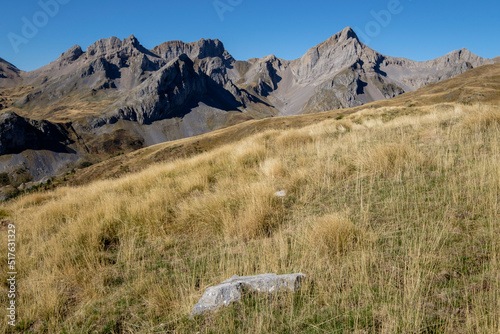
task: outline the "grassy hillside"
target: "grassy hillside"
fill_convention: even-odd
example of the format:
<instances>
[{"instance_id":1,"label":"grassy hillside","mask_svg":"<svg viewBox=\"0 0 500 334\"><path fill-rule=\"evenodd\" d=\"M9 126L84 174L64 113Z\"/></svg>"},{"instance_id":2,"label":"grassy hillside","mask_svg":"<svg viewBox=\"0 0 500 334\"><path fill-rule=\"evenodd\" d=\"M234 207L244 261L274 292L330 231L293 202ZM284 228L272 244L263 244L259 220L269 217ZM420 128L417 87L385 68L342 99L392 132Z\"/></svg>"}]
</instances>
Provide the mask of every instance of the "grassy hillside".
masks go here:
<instances>
[{"instance_id":1,"label":"grassy hillside","mask_svg":"<svg viewBox=\"0 0 500 334\"><path fill-rule=\"evenodd\" d=\"M342 118L348 115L369 109L377 109L385 121L398 116L420 113L437 104L446 103L457 103L465 105L476 104L500 104L500 64L484 66L471 70L451 79L427 86L415 92L404 94L393 99L374 102L360 107L289 117L276 117L249 121L198 136L151 146L134 152L109 159L85 169L77 170L75 174L68 175L63 179L56 180L56 184L71 185L82 185L99 179L114 178L133 172L137 172L155 163L171 161L175 159L194 156L200 153L209 151L222 145L233 143L265 130L285 130L315 124L325 120ZM241 119L235 119L234 124L244 120L245 114L241 114Z\"/></svg>"},{"instance_id":2,"label":"grassy hillside","mask_svg":"<svg viewBox=\"0 0 500 334\"><path fill-rule=\"evenodd\" d=\"M497 105L452 103L403 109L399 107L361 108L341 119L330 118L297 128L262 131L197 154L152 166L137 173L76 187L61 187L53 191L28 194L2 206L3 218L16 224L18 243L18 324L15 331L26 333L154 333L161 332L194 333L264 332L291 333L355 332L360 333L497 333L500 329L500 210L500 109ZM303 272L308 278L298 295L254 296L210 316L188 319L189 312L206 288L235 275L250 275L269 272L282 273ZM0 294L3 306L7 301L6 284ZM275 191L286 190L285 198L275 197ZM3 226L0 237L6 240L7 232ZM11 329L2 321L2 332ZM0 273L1 279L6 282L6 273Z\"/></svg>"}]
</instances>

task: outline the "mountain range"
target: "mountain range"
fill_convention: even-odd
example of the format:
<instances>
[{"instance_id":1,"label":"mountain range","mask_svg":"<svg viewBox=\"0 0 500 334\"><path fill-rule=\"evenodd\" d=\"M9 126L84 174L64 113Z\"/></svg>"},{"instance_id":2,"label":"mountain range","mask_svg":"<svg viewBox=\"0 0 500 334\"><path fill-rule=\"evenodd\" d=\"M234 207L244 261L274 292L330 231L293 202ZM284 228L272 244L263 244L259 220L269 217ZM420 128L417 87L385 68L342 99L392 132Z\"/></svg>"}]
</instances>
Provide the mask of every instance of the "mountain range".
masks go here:
<instances>
[{"instance_id":1,"label":"mountain range","mask_svg":"<svg viewBox=\"0 0 500 334\"><path fill-rule=\"evenodd\" d=\"M24 179L38 181L79 165L87 165L114 155L167 141L193 136L249 120L269 117L298 115L359 106L369 102L391 98L455 76L476 67L495 62L475 55L464 48L432 60L419 62L403 58L385 56L363 44L349 26L322 43L310 49L300 58L292 61L270 56L240 61L234 59L219 40L205 39L191 43L176 41L166 42L148 50L133 36L121 40L115 37L99 40L84 51L80 46L75 45L50 64L31 72L23 72L0 57L0 172L16 178L23 174Z\"/></svg>"}]
</instances>

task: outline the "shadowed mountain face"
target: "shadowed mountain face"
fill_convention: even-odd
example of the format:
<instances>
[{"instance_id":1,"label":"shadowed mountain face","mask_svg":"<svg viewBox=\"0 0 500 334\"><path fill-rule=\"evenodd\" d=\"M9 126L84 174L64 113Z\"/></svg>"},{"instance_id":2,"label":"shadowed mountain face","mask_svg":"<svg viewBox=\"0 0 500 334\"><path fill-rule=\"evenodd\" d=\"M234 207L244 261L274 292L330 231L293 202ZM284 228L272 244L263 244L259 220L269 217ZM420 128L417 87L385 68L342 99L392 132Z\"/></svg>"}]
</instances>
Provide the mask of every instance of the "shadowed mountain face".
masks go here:
<instances>
[{"instance_id":1,"label":"shadowed mountain face","mask_svg":"<svg viewBox=\"0 0 500 334\"><path fill-rule=\"evenodd\" d=\"M431 61L421 62L385 56L362 44L351 28L346 28L326 41L310 49L301 58L290 61L271 56L245 61L235 61L219 40L202 40L191 43L176 41L163 43L150 50L144 48L134 36L121 40L115 37L99 40L84 51L77 45L64 52L57 60L35 71L24 72L0 58L0 109L11 111L23 118L34 120L45 120L57 128L61 124L70 124L76 139L75 154L81 159L92 160L162 142L200 134L245 120L280 115L295 115L356 106L376 100L386 99L459 74L492 61L477 56L465 49L456 51ZM16 150L5 149L1 153L14 156L24 148L18 145ZM1 144L7 141L5 135L0 135ZM34 149L28 145L23 149Z\"/></svg>"}]
</instances>

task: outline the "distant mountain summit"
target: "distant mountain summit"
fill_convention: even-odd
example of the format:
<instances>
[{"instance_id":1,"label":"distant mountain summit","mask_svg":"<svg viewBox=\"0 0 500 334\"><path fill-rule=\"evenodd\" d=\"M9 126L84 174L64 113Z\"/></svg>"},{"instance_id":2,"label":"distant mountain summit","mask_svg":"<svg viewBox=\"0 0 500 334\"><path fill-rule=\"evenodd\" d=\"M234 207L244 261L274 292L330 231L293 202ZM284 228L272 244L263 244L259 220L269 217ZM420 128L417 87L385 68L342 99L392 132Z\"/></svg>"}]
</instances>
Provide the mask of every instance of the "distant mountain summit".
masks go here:
<instances>
[{"instance_id":1,"label":"distant mountain summit","mask_svg":"<svg viewBox=\"0 0 500 334\"><path fill-rule=\"evenodd\" d=\"M287 78L289 82L281 84L286 89L280 90L279 86L275 93L277 100L284 100L288 103L280 109L282 114L290 115L351 107L374 101L393 97L408 91L413 91L425 85L455 76L467 70L491 62L475 55L466 50L459 50L437 59L425 62L418 62L402 58L395 58L383 55L361 43L354 31L348 27L324 42L308 50L304 56L292 62L285 68L280 71L282 77Z\"/></svg>"},{"instance_id":2,"label":"distant mountain summit","mask_svg":"<svg viewBox=\"0 0 500 334\"><path fill-rule=\"evenodd\" d=\"M295 115L358 106L368 102L389 98L459 74L492 61L478 56L465 49L454 51L437 59L421 62L382 55L362 43L351 28L347 27L327 40L310 49L300 58L293 60L280 59L273 55L242 61L235 60L225 48L222 42L216 39L204 39L191 43L176 41L165 42L149 50L142 46L134 35L122 40L114 37L99 40L84 50L78 45L73 46L48 65L31 72L23 72L1 58L0 60L0 110L7 110L14 114L4 119L9 121L9 139L15 134L17 124L26 124L44 120L72 138L58 140L57 166L64 166L64 161L92 160L162 142L200 134L245 120L282 115ZM34 164L26 158L20 158L24 148L19 143L12 149L0 132L2 152L12 158L0 160L0 171L8 171L21 163L29 170ZM24 149L39 152L41 148L54 147L54 142L28 145ZM25 133L31 129L42 131L35 126L23 126L19 133ZM37 133L33 138L42 141L50 139ZM52 174L64 167L49 169Z\"/></svg>"},{"instance_id":3,"label":"distant mountain summit","mask_svg":"<svg viewBox=\"0 0 500 334\"><path fill-rule=\"evenodd\" d=\"M76 95L80 98L111 102L93 111L88 123L96 126L122 119L143 123L149 123L173 117L184 116L201 108L205 114L208 106L212 113L232 111L246 113L252 117L276 115L293 115L355 106L376 100L393 97L402 93L415 90L427 84L449 78L475 67L491 62L463 49L430 61L418 62L407 59L385 56L364 45L351 28L347 27L324 42L308 50L301 58L291 61L272 56L246 61L236 61L228 52L220 40L204 39L191 43L176 41L165 42L148 51L133 35L122 40L115 37L99 40L84 51L77 45L64 52L57 60L35 71L22 73L9 63L3 62L8 80L0 80L6 86L16 82L34 86L34 92L26 99L17 101L16 106L29 109L33 105L47 109L42 116L49 119L71 121L78 120L78 114L65 118L65 107L49 108L64 97L68 98Z\"/></svg>"},{"instance_id":4,"label":"distant mountain summit","mask_svg":"<svg viewBox=\"0 0 500 334\"><path fill-rule=\"evenodd\" d=\"M1 58L0 59L0 88L4 88L14 86L18 84L21 80L20 73L21 75L21 71L16 67L12 64Z\"/></svg>"}]
</instances>

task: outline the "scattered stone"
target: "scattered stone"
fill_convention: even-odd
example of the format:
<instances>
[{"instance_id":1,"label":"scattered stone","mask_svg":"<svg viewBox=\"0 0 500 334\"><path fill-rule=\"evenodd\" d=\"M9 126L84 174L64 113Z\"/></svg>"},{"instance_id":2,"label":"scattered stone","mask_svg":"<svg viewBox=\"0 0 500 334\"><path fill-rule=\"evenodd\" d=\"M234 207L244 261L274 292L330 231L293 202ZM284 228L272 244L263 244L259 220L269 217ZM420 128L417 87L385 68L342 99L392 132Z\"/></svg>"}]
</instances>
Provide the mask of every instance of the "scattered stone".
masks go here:
<instances>
[{"instance_id":1,"label":"scattered stone","mask_svg":"<svg viewBox=\"0 0 500 334\"><path fill-rule=\"evenodd\" d=\"M285 190L282 190L277 192L276 191L275 196L280 197L285 197L286 195L287 194Z\"/></svg>"},{"instance_id":2,"label":"scattered stone","mask_svg":"<svg viewBox=\"0 0 500 334\"><path fill-rule=\"evenodd\" d=\"M18 187L16 188L20 191L30 190L36 185L40 183L35 182L25 182L27 183L23 183Z\"/></svg>"},{"instance_id":3,"label":"scattered stone","mask_svg":"<svg viewBox=\"0 0 500 334\"><path fill-rule=\"evenodd\" d=\"M293 274L278 275L276 274L265 274L253 276L240 276L236 275L218 285L208 288L198 302L193 308L191 313L191 317L202 314L207 311L211 311L216 310L222 306L226 307L232 303L240 300L244 291L252 291L260 293L276 293L280 291L287 290L293 292L297 291L300 287L301 283L306 277L303 273L295 273Z\"/></svg>"}]
</instances>

